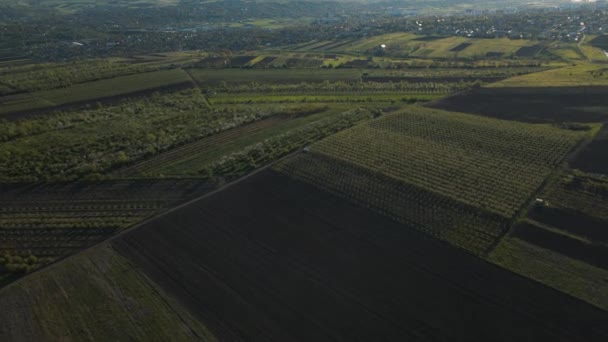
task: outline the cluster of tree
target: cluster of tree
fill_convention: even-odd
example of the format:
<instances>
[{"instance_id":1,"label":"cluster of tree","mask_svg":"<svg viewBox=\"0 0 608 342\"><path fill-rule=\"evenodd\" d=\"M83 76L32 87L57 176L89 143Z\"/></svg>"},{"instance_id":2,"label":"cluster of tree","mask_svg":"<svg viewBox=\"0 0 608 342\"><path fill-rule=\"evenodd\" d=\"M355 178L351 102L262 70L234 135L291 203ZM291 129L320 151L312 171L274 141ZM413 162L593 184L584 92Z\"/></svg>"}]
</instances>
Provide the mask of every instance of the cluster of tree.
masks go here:
<instances>
[{"instance_id":1,"label":"cluster of tree","mask_svg":"<svg viewBox=\"0 0 608 342\"><path fill-rule=\"evenodd\" d=\"M36 65L36 68L24 67L8 68L0 69L0 73L3 83L13 88L13 92L28 92L65 87L79 83L129 74L149 71L158 70L158 66L142 64L135 64L123 62L116 62L106 59L94 59L96 60L74 61L67 63L48 63Z\"/></svg>"},{"instance_id":2,"label":"cluster of tree","mask_svg":"<svg viewBox=\"0 0 608 342\"><path fill-rule=\"evenodd\" d=\"M107 173L128 163L137 161L192 141L250 122L273 115L285 113L306 113L316 109L308 105L302 105L286 107L282 105L209 107L205 96L195 89L178 93L154 96L110 107L63 114L15 123L0 123L0 129L8 141L0 145L0 173L2 181L24 181L69 180Z\"/></svg>"},{"instance_id":3,"label":"cluster of tree","mask_svg":"<svg viewBox=\"0 0 608 342\"><path fill-rule=\"evenodd\" d=\"M472 87L475 81L451 83L443 82L439 79L435 82L431 80L424 82L408 82L396 78L394 82L345 82L341 81L333 82L327 81L320 83L310 83L304 82L293 84L285 84L257 83L253 82L246 84L226 83L224 82L214 90L219 92L242 93L327 93L341 92L362 92L366 91L373 92L409 92L418 90L423 91L429 90L440 91L450 91L454 88L464 88Z\"/></svg>"},{"instance_id":4,"label":"cluster of tree","mask_svg":"<svg viewBox=\"0 0 608 342\"><path fill-rule=\"evenodd\" d=\"M224 157L217 162L199 171L198 174L220 182L236 179L249 172L294 151L301 149L318 140L352 126L363 120L376 117L382 113L378 110L371 111L363 108L357 108L329 118L317 121L303 127L294 129L268 139L260 143L255 144L243 150Z\"/></svg>"},{"instance_id":5,"label":"cluster of tree","mask_svg":"<svg viewBox=\"0 0 608 342\"><path fill-rule=\"evenodd\" d=\"M19 255L15 253L11 253L5 252L0 258L0 270L11 273L28 273L38 268L42 265L47 264L53 261L52 258L40 258L30 253L27 255Z\"/></svg>"}]
</instances>

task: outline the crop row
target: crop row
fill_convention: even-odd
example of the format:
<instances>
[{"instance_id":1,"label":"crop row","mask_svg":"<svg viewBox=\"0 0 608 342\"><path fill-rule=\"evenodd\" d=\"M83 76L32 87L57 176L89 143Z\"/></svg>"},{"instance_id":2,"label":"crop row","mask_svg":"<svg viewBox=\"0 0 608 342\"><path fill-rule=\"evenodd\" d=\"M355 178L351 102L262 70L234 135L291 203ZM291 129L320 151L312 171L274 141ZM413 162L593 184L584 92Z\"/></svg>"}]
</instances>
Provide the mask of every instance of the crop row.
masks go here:
<instances>
[{"instance_id":1,"label":"crop row","mask_svg":"<svg viewBox=\"0 0 608 342\"><path fill-rule=\"evenodd\" d=\"M433 92L447 92L462 91L468 89L470 84L466 82L458 83L435 82L431 80L423 82L407 82L403 81L389 82L341 82L343 81L316 83L302 82L298 83L294 82L284 84L258 83L253 82L247 83L232 84L224 83L214 88L215 91L234 93L256 93L260 92L267 93L299 92L324 93L365 92L399 91L400 92L420 92L424 93Z\"/></svg>"},{"instance_id":2,"label":"crop row","mask_svg":"<svg viewBox=\"0 0 608 342\"><path fill-rule=\"evenodd\" d=\"M121 62L114 62L106 60L96 60L94 61L84 61L60 64L43 64L32 70L28 67L4 70L0 70L0 74L2 74L3 83L7 84L16 89L29 92L39 90L50 89L69 86L73 84L130 74L158 70L157 66L140 65Z\"/></svg>"},{"instance_id":3,"label":"crop row","mask_svg":"<svg viewBox=\"0 0 608 342\"><path fill-rule=\"evenodd\" d=\"M224 157L220 160L198 172L204 174L210 177L220 177L223 179L234 179L239 177L250 171L260 167L298 149L302 148L318 140L345 129L353 126L371 117L372 113L366 109L358 108L336 115L315 121L303 126L288 131L279 135L267 139L262 142L252 145L243 150Z\"/></svg>"},{"instance_id":4,"label":"crop row","mask_svg":"<svg viewBox=\"0 0 608 342\"><path fill-rule=\"evenodd\" d=\"M418 108L427 118L420 120L420 116L400 113L386 117L331 137L314 146L314 150L327 154L468 204L507 217L513 216L550 173L555 165L577 141L572 133L553 128L557 133L553 136L542 131L524 132L524 136L520 136L519 125L515 125L505 131L487 130L482 127L465 125L463 130L454 119L459 114L445 114ZM508 139L509 132L518 139ZM538 140L544 143L534 144Z\"/></svg>"},{"instance_id":5,"label":"crop row","mask_svg":"<svg viewBox=\"0 0 608 342\"><path fill-rule=\"evenodd\" d=\"M272 117L216 134L192 143L170 150L155 157L122 169L115 171L115 175L127 177L152 173L158 169L175 162L203 152L211 148L240 137L260 131L276 125L288 119L290 116L281 115L277 115Z\"/></svg>"},{"instance_id":6,"label":"crop row","mask_svg":"<svg viewBox=\"0 0 608 342\"><path fill-rule=\"evenodd\" d=\"M452 146L456 145L468 150L482 149L493 154L513 159L547 165L554 165L560 161L564 155L583 135L573 131L558 129L554 127L545 125L533 125L507 121L487 119L473 116L418 108L410 110L406 109L403 115L392 116L370 124L371 127L413 137L421 138L432 144Z\"/></svg>"},{"instance_id":7,"label":"crop row","mask_svg":"<svg viewBox=\"0 0 608 342\"><path fill-rule=\"evenodd\" d=\"M297 179L314 185L380 213L417 230L448 242L476 254L487 253L506 228L506 220L497 215L493 215L415 186L409 185L394 178L318 153L311 153L304 155L300 155L277 165L275 169Z\"/></svg>"}]
</instances>

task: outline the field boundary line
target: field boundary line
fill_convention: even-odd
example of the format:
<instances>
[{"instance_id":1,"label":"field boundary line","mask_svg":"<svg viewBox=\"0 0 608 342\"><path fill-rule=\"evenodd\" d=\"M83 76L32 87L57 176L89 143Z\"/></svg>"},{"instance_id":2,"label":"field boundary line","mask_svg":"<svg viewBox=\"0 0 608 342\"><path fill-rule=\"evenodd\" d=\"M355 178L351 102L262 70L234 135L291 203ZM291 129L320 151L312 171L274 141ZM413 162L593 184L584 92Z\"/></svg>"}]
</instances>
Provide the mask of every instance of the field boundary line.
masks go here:
<instances>
[{"instance_id":1,"label":"field boundary line","mask_svg":"<svg viewBox=\"0 0 608 342\"><path fill-rule=\"evenodd\" d=\"M599 132L599 130L593 135L582 138L568 153L563 156L559 163L520 207L520 208L510 221L507 228L491 247L483 257L487 259L490 255L502 241L506 236L510 234L515 226L519 223L524 222L527 218L529 212L533 205L533 201L537 198L552 184L558 180L558 179L564 172L569 170L569 163L591 143Z\"/></svg>"},{"instance_id":2,"label":"field boundary line","mask_svg":"<svg viewBox=\"0 0 608 342\"><path fill-rule=\"evenodd\" d=\"M199 201L212 196L224 190L234 186L270 168L275 164L296 155L303 150L299 149L282 157L238 179L223 185L216 189L202 195L189 200L173 207L168 208L148 218L120 231L120 232L94 244L83 248L72 254L59 259L57 261L36 270L0 288L0 294L4 291L25 281L41 273L59 266L81 255L110 242L147 224L165 216L180 209L188 206Z\"/></svg>"}]
</instances>

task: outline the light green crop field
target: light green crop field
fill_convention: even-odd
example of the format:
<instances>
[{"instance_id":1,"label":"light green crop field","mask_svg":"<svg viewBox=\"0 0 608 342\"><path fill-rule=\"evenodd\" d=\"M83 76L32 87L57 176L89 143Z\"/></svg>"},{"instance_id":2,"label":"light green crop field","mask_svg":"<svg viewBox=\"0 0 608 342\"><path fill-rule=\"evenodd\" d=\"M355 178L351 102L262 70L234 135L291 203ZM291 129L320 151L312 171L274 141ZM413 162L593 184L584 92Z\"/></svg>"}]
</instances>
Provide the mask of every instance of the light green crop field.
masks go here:
<instances>
[{"instance_id":1,"label":"light green crop field","mask_svg":"<svg viewBox=\"0 0 608 342\"><path fill-rule=\"evenodd\" d=\"M384 44L387 55L407 55L411 57L428 58L456 58L483 59L492 54L497 55L489 57L509 57L514 55L520 47L535 45L538 42L522 39L497 38L493 39L481 39L461 37L451 37L427 40L420 36L410 33L390 33L348 42L334 41L336 42L326 41L292 47L295 50L307 50L352 53L368 53L377 49ZM460 51L450 51L463 43L471 44Z\"/></svg>"},{"instance_id":2,"label":"light green crop field","mask_svg":"<svg viewBox=\"0 0 608 342\"><path fill-rule=\"evenodd\" d=\"M602 49L592 46L585 44L581 44L580 47L581 50L590 61L599 62L608 62L608 56Z\"/></svg>"},{"instance_id":3,"label":"light green crop field","mask_svg":"<svg viewBox=\"0 0 608 342\"><path fill-rule=\"evenodd\" d=\"M585 63L580 63L573 66L569 66L531 74L513 77L505 80L488 85L488 87L548 87L571 86L608 86L608 67L604 65Z\"/></svg>"},{"instance_id":4,"label":"light green crop field","mask_svg":"<svg viewBox=\"0 0 608 342\"><path fill-rule=\"evenodd\" d=\"M349 93L330 95L275 95L253 94L238 94L226 93L211 97L210 102L215 105L224 104L264 103L326 103L324 102L337 103L394 102L417 101L429 101L443 97L446 94L426 94L404 93L375 94L373 93L360 95L355 93Z\"/></svg>"}]
</instances>

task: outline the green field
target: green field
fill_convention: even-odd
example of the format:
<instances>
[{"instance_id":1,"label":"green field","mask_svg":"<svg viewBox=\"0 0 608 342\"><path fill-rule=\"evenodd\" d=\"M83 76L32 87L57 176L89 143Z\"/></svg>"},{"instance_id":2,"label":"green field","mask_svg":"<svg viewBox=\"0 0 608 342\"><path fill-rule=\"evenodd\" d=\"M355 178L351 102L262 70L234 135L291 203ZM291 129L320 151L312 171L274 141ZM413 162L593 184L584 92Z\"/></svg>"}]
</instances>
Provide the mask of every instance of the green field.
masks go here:
<instances>
[{"instance_id":1,"label":"green field","mask_svg":"<svg viewBox=\"0 0 608 342\"><path fill-rule=\"evenodd\" d=\"M383 102L388 103L415 101L428 101L445 96L445 94L422 94L410 93L376 94L372 93L368 94L351 94L347 93L338 95L274 95L252 94L246 95L225 93L227 94L220 94L211 98L210 102L215 105L225 104L262 103L358 103L356 104L365 103Z\"/></svg>"},{"instance_id":2,"label":"green field","mask_svg":"<svg viewBox=\"0 0 608 342\"><path fill-rule=\"evenodd\" d=\"M3 336L11 340L28 340L32 341L53 340L76 341L109 340L129 340L216 341L215 337L181 305L163 293L131 264L107 246L100 246L93 250L56 267L50 272L36 274L26 282L20 283L0 290L0 304L4 309L0 314L0 319L5 322L10 321L10 316L19 316L21 321L26 321L27 330L3 329Z\"/></svg>"},{"instance_id":3,"label":"green field","mask_svg":"<svg viewBox=\"0 0 608 342\"><path fill-rule=\"evenodd\" d=\"M584 135L580 133L560 129L547 125L530 125L417 107L411 107L402 112L342 133L325 140L316 146L316 151L338 157L429 190L489 211L509 217L515 214L553 169ZM379 141L374 137L383 137Z\"/></svg>"},{"instance_id":4,"label":"green field","mask_svg":"<svg viewBox=\"0 0 608 342\"><path fill-rule=\"evenodd\" d=\"M298 51L319 51L358 54L365 54L383 49L387 56L402 56L422 58L437 58L442 59L455 58L476 59L512 57L521 47L534 45L538 42L521 39L511 39L505 38L485 39L458 37L449 37L426 41L417 39L423 37L410 33L390 33L352 41L326 41L309 44L304 44L286 48ZM451 50L464 43L469 45L460 51ZM386 48L379 48L382 44Z\"/></svg>"},{"instance_id":5,"label":"green field","mask_svg":"<svg viewBox=\"0 0 608 342\"><path fill-rule=\"evenodd\" d=\"M585 63L579 63L579 64L531 74L513 77L500 82L489 85L489 87L544 87L577 86L608 86L608 69L605 65L601 65Z\"/></svg>"},{"instance_id":6,"label":"green field","mask_svg":"<svg viewBox=\"0 0 608 342\"><path fill-rule=\"evenodd\" d=\"M547 125L534 125L504 121L411 106L400 112L388 115L329 137L312 146L312 153L278 165L278 170L348 198L439 238L478 254L485 254L503 234L509 222L525 206L543 182L554 170L564 157L585 135Z\"/></svg>"},{"instance_id":7,"label":"green field","mask_svg":"<svg viewBox=\"0 0 608 342\"><path fill-rule=\"evenodd\" d=\"M191 82L191 79L186 72L180 69L173 69L123 76L83 83L68 87L36 92L30 94L9 96L0 98L0 115L11 113L44 108L50 106L58 106L89 101L94 102L95 100L119 96L137 92L157 89L174 86Z\"/></svg>"}]
</instances>

